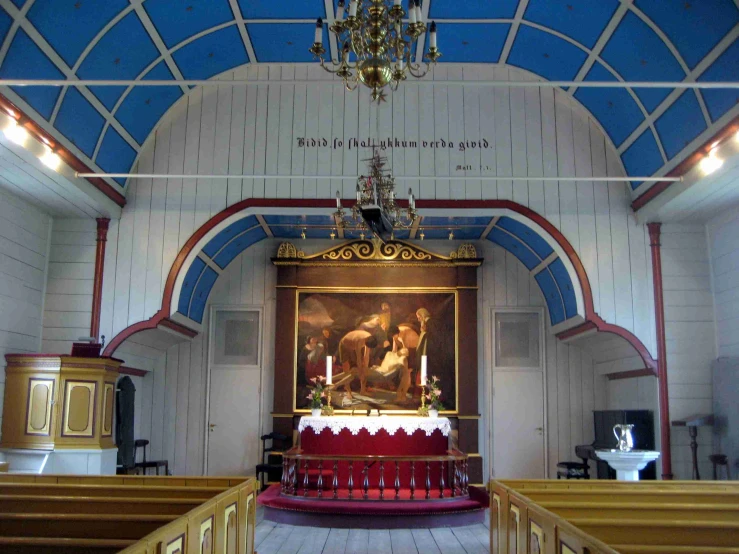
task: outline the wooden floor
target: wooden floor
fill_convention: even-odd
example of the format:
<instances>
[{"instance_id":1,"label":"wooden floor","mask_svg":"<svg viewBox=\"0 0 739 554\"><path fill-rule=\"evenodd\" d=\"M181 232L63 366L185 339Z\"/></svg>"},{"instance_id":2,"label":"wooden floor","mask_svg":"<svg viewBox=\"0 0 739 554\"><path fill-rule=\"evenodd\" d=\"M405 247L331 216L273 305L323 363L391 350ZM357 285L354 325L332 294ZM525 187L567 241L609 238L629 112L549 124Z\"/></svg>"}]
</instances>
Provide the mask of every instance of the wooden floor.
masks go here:
<instances>
[{"instance_id":1,"label":"wooden floor","mask_svg":"<svg viewBox=\"0 0 739 554\"><path fill-rule=\"evenodd\" d=\"M256 530L256 551L260 554L489 554L489 528L482 524L466 527L403 530L330 529L292 526L263 520L258 523Z\"/></svg>"}]
</instances>

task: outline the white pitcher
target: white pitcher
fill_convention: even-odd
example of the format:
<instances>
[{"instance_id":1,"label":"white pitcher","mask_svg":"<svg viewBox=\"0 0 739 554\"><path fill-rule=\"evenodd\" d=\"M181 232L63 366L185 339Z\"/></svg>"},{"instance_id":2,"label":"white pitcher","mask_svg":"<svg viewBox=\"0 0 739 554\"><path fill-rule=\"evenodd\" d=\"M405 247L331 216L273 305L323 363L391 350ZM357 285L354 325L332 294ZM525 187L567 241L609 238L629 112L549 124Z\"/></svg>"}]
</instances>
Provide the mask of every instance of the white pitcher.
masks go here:
<instances>
[{"instance_id":1,"label":"white pitcher","mask_svg":"<svg viewBox=\"0 0 739 554\"><path fill-rule=\"evenodd\" d=\"M616 424L613 428L613 432L618 442L618 449L622 452L630 452L633 448L633 439L632 430L634 426L633 424Z\"/></svg>"}]
</instances>

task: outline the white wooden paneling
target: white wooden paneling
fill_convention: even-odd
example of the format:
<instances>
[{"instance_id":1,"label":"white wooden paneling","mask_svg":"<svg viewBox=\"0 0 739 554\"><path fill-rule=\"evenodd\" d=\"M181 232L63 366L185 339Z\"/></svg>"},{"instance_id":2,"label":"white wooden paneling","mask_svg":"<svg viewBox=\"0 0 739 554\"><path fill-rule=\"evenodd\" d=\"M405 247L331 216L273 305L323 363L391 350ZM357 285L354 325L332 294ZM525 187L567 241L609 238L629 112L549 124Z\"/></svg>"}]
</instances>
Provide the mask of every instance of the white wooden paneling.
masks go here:
<instances>
[{"instance_id":1,"label":"white wooden paneling","mask_svg":"<svg viewBox=\"0 0 739 554\"><path fill-rule=\"evenodd\" d=\"M735 212L709 223L708 228L711 259L713 286L713 292L715 296L715 316L717 340L718 356L739 356L739 212ZM698 273L702 268L694 268ZM704 297L704 301L709 300Z\"/></svg>"},{"instance_id":2,"label":"white wooden paneling","mask_svg":"<svg viewBox=\"0 0 739 554\"><path fill-rule=\"evenodd\" d=\"M53 353L70 354L73 341L89 336L92 305L96 243L96 223L94 219L54 219L49 258L49 269L43 319L43 351Z\"/></svg>"},{"instance_id":3,"label":"white wooden paneling","mask_svg":"<svg viewBox=\"0 0 739 554\"><path fill-rule=\"evenodd\" d=\"M4 190L0 190L0 426L2 421L2 407L4 396L6 354L39 352L42 342L42 323L52 218L24 200Z\"/></svg>"}]
</instances>

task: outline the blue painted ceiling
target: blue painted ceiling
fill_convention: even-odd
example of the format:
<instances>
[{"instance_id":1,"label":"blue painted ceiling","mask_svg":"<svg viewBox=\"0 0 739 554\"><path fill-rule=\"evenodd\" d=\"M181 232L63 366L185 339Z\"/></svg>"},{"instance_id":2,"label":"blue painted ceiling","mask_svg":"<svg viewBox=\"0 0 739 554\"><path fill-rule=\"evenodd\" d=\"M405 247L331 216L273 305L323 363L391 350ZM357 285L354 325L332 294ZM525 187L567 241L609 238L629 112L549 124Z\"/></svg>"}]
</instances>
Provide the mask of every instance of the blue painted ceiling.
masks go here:
<instances>
[{"instance_id":1,"label":"blue painted ceiling","mask_svg":"<svg viewBox=\"0 0 739 554\"><path fill-rule=\"evenodd\" d=\"M311 62L307 47L312 41L313 20L319 16L332 20L321 0L0 0L0 78L162 79L185 78L204 79L249 62ZM739 81L739 10L734 0L637 0L621 3L615 0L424 0L430 17L439 23L442 62L504 63L522 68L551 80L657 80ZM650 175L658 170L739 102L737 90L687 91L673 97L668 89L578 89L573 94L598 120L615 143L629 175ZM147 136L165 112L187 89L174 86L153 88L101 87L59 89L46 87L15 88L18 95L102 170L127 173Z\"/></svg>"}]
</instances>

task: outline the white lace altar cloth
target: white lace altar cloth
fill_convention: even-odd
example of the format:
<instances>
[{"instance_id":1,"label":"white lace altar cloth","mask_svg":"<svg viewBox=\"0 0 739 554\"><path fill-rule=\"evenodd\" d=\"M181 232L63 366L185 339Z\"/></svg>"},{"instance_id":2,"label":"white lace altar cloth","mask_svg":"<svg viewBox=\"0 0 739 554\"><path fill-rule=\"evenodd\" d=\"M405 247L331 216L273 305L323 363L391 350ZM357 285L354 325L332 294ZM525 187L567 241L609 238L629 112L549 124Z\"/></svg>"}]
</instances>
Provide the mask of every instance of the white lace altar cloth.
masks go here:
<instances>
[{"instance_id":1,"label":"white lace altar cloth","mask_svg":"<svg viewBox=\"0 0 739 554\"><path fill-rule=\"evenodd\" d=\"M338 435L345 429L356 435L363 429L373 436L382 428L392 437L400 428L409 436L420 429L429 437L434 431L439 430L443 436L448 436L451 430L449 418L442 417L436 418L409 416L377 416L373 417L341 416L315 417L303 416L299 423L298 431L301 433L309 427L318 435L325 429L330 429L334 435Z\"/></svg>"}]
</instances>

